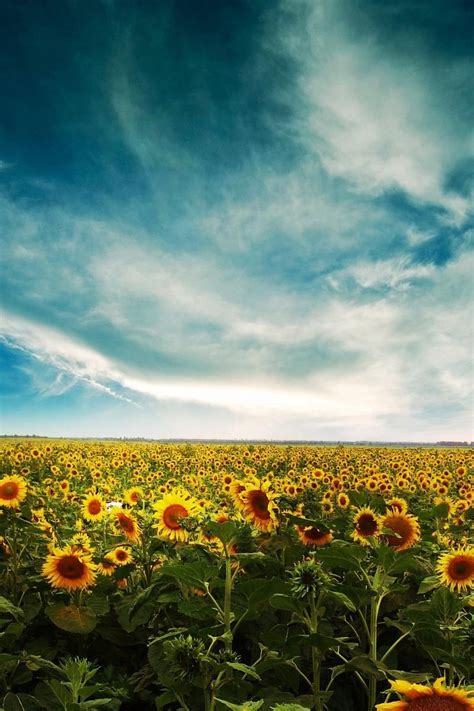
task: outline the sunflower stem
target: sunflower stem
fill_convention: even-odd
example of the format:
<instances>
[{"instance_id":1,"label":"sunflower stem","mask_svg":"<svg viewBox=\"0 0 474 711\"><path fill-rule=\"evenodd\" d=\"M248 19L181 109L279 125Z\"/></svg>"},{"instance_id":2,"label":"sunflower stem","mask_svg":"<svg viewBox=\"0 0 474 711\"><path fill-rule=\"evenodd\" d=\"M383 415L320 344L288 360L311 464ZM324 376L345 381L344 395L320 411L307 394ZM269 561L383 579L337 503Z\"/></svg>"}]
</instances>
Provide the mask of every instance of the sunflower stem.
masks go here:
<instances>
[{"instance_id":1,"label":"sunflower stem","mask_svg":"<svg viewBox=\"0 0 474 711\"><path fill-rule=\"evenodd\" d=\"M411 629L409 631L400 636L389 648L384 654L381 659L380 661L383 662L398 645L399 643L411 633Z\"/></svg>"},{"instance_id":2,"label":"sunflower stem","mask_svg":"<svg viewBox=\"0 0 474 711\"><path fill-rule=\"evenodd\" d=\"M311 650L313 681L312 686L313 690L314 706L315 711L323 711L320 693L321 657L316 647L312 644ZM317 602L315 602L315 595L312 591L310 598L310 612L311 612L309 629L312 634L317 633L318 623L318 612L322 599L323 593L320 593Z\"/></svg>"},{"instance_id":3,"label":"sunflower stem","mask_svg":"<svg viewBox=\"0 0 474 711\"><path fill-rule=\"evenodd\" d=\"M225 558L225 578L224 601L224 623L225 645L226 651L230 657L232 650L231 612L232 579L232 574L231 559L226 545L224 548ZM232 670L228 669L227 677L231 678L232 674Z\"/></svg>"},{"instance_id":4,"label":"sunflower stem","mask_svg":"<svg viewBox=\"0 0 474 711\"><path fill-rule=\"evenodd\" d=\"M374 663L377 663L377 631L379 610L383 595L377 595L371 599L370 612L370 635L369 639L370 649L370 656ZM376 699L376 675L372 672L369 676L368 699L368 711L373 711Z\"/></svg>"}]
</instances>

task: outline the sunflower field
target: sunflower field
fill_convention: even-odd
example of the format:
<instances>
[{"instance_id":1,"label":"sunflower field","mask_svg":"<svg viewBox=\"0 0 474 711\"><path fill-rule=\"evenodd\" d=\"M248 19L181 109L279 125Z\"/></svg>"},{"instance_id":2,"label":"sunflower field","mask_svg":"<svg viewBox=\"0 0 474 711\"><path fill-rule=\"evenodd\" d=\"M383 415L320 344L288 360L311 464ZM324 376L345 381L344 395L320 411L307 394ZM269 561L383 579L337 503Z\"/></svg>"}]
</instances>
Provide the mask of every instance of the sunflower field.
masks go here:
<instances>
[{"instance_id":1,"label":"sunflower field","mask_svg":"<svg viewBox=\"0 0 474 711\"><path fill-rule=\"evenodd\" d=\"M0 708L6 711L45 709L49 711L181 709L188 711L260 710L301 711L465 711L474 708L474 551L471 526L474 519L473 450L388 447L176 444L12 439L0 443Z\"/></svg>"}]
</instances>

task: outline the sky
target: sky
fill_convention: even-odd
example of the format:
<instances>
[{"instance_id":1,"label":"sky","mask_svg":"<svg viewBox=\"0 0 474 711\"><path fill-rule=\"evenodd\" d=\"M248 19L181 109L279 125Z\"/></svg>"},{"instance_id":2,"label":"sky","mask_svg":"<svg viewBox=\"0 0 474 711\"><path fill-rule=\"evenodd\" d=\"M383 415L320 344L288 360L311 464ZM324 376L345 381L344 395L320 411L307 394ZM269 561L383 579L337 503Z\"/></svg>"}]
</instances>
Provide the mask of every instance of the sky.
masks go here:
<instances>
[{"instance_id":1,"label":"sky","mask_svg":"<svg viewBox=\"0 0 474 711\"><path fill-rule=\"evenodd\" d=\"M472 3L461 0L191 0L4 0L0 5L0 111L1 433L58 436L103 436L258 439L428 441L473 439L473 108Z\"/></svg>"}]
</instances>

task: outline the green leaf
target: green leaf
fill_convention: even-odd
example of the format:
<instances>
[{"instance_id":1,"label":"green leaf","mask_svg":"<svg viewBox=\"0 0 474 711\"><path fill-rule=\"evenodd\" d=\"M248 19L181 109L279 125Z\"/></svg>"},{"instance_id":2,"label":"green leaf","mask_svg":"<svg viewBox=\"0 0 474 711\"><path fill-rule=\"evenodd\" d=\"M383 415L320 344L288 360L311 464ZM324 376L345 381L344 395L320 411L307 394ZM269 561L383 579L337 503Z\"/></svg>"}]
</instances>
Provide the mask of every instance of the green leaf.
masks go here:
<instances>
[{"instance_id":1,"label":"green leaf","mask_svg":"<svg viewBox=\"0 0 474 711\"><path fill-rule=\"evenodd\" d=\"M340 639L324 635L317 633L311 633L307 638L310 645L316 647L322 655L326 652L331 649L335 649L341 646L345 646L345 639Z\"/></svg>"},{"instance_id":2,"label":"green leaf","mask_svg":"<svg viewBox=\"0 0 474 711\"><path fill-rule=\"evenodd\" d=\"M350 600L348 596L341 592L330 590L326 594L329 598L334 600L340 604L346 607L353 612L356 612L356 607L352 601Z\"/></svg>"},{"instance_id":3,"label":"green leaf","mask_svg":"<svg viewBox=\"0 0 474 711\"><path fill-rule=\"evenodd\" d=\"M159 696L160 697L155 698L155 704L157 711L159 711L171 703L176 702L176 698L173 692L169 691L166 691Z\"/></svg>"},{"instance_id":4,"label":"green leaf","mask_svg":"<svg viewBox=\"0 0 474 711\"><path fill-rule=\"evenodd\" d=\"M458 611L462 608L463 604L455 594L446 587L440 587L433 595L430 602L430 607L436 618L441 621L447 623L455 617Z\"/></svg>"},{"instance_id":5,"label":"green leaf","mask_svg":"<svg viewBox=\"0 0 474 711\"><path fill-rule=\"evenodd\" d=\"M429 576L423 579L420 585L418 590L418 594L423 594L430 591L435 588L439 587L440 583L439 576L433 575L434 576Z\"/></svg>"},{"instance_id":6,"label":"green leaf","mask_svg":"<svg viewBox=\"0 0 474 711\"><path fill-rule=\"evenodd\" d=\"M384 677L387 670L387 666L380 662L376 662L367 655L360 655L351 659L344 665L346 669L354 669L371 675L375 675L379 678Z\"/></svg>"},{"instance_id":7,"label":"green leaf","mask_svg":"<svg viewBox=\"0 0 474 711\"><path fill-rule=\"evenodd\" d=\"M189 629L186 627L178 627L180 628L175 628L160 636L155 638L150 641L148 646L151 646L157 643L176 636L182 633L187 631Z\"/></svg>"},{"instance_id":8,"label":"green leaf","mask_svg":"<svg viewBox=\"0 0 474 711\"><path fill-rule=\"evenodd\" d=\"M405 680L411 683L422 683L427 681L433 676L429 673L414 673L395 670L390 669L387 674L395 679Z\"/></svg>"},{"instance_id":9,"label":"green leaf","mask_svg":"<svg viewBox=\"0 0 474 711\"><path fill-rule=\"evenodd\" d=\"M241 663L233 662L226 662L226 666L230 668L234 669L255 679L260 681L262 679L255 670L251 667Z\"/></svg>"},{"instance_id":10,"label":"green leaf","mask_svg":"<svg viewBox=\"0 0 474 711\"><path fill-rule=\"evenodd\" d=\"M350 502L355 506L359 508L364 507L367 503L368 498L366 493L351 490L347 492Z\"/></svg>"},{"instance_id":11,"label":"green leaf","mask_svg":"<svg viewBox=\"0 0 474 711\"><path fill-rule=\"evenodd\" d=\"M134 632L139 626L148 622L155 609L155 603L151 600L149 600L137 609L132 621L130 618L130 610L133 601L125 597L119 600L114 606L120 626L128 633Z\"/></svg>"},{"instance_id":12,"label":"green leaf","mask_svg":"<svg viewBox=\"0 0 474 711\"><path fill-rule=\"evenodd\" d=\"M52 679L47 682L47 686L51 689L58 700L63 706L65 706L72 701L71 692L61 682L55 679Z\"/></svg>"},{"instance_id":13,"label":"green leaf","mask_svg":"<svg viewBox=\"0 0 474 711\"><path fill-rule=\"evenodd\" d=\"M345 570L356 570L360 569L360 563L361 559L366 554L361 549L354 544L348 544L333 542L328 547L323 550L318 551L316 558L328 567L333 568L339 568Z\"/></svg>"},{"instance_id":14,"label":"green leaf","mask_svg":"<svg viewBox=\"0 0 474 711\"><path fill-rule=\"evenodd\" d=\"M96 707L108 705L112 698L101 698L99 699L95 699L88 701L80 701L80 709L95 709Z\"/></svg>"},{"instance_id":15,"label":"green leaf","mask_svg":"<svg viewBox=\"0 0 474 711\"><path fill-rule=\"evenodd\" d=\"M230 709L233 711L257 711L263 706L264 702L263 700L259 701L249 701L242 704L235 704L225 700L216 698L216 700L226 708Z\"/></svg>"},{"instance_id":16,"label":"green leaf","mask_svg":"<svg viewBox=\"0 0 474 711\"><path fill-rule=\"evenodd\" d=\"M129 609L129 620L132 621L135 615L138 611L145 603L149 601L156 589L158 584L153 584L139 593L132 604Z\"/></svg>"},{"instance_id":17,"label":"green leaf","mask_svg":"<svg viewBox=\"0 0 474 711\"><path fill-rule=\"evenodd\" d=\"M15 620L19 620L23 618L24 614L22 610L14 605L7 599L4 597L0 596L0 614L8 614L12 616Z\"/></svg>"},{"instance_id":18,"label":"green leaf","mask_svg":"<svg viewBox=\"0 0 474 711\"><path fill-rule=\"evenodd\" d=\"M38 709L40 706L39 702L32 696L23 693L17 694L10 692L4 697L3 706L4 711L29 711L33 709Z\"/></svg>"},{"instance_id":19,"label":"green leaf","mask_svg":"<svg viewBox=\"0 0 474 711\"><path fill-rule=\"evenodd\" d=\"M0 639L5 646L14 641L18 639L22 634L25 629L25 625L19 622L11 622L1 634L0 632Z\"/></svg>"},{"instance_id":20,"label":"green leaf","mask_svg":"<svg viewBox=\"0 0 474 711\"><path fill-rule=\"evenodd\" d=\"M106 595L102 593L94 593L87 599L87 608L91 610L98 616L102 616L108 613L110 609L110 605L108 599Z\"/></svg>"},{"instance_id":21,"label":"green leaf","mask_svg":"<svg viewBox=\"0 0 474 711\"><path fill-rule=\"evenodd\" d=\"M288 595L282 594L273 594L270 599L270 604L274 609L287 611L299 614L301 613L301 603L296 599Z\"/></svg>"},{"instance_id":22,"label":"green leaf","mask_svg":"<svg viewBox=\"0 0 474 711\"><path fill-rule=\"evenodd\" d=\"M203 562L187 563L180 562L175 564L169 564L165 565L160 568L160 575L166 577L171 577L180 582L190 587L197 587L202 588L206 582L217 576L217 571L216 567L207 564Z\"/></svg>"},{"instance_id":23,"label":"green leaf","mask_svg":"<svg viewBox=\"0 0 474 711\"><path fill-rule=\"evenodd\" d=\"M22 609L24 613L24 618L26 623L28 623L36 617L39 613L42 608L42 603L41 596L37 593L29 591L24 597L22 601Z\"/></svg>"},{"instance_id":24,"label":"green leaf","mask_svg":"<svg viewBox=\"0 0 474 711\"><path fill-rule=\"evenodd\" d=\"M231 521L220 523L214 521L210 521L203 526L204 529L221 540L226 545L230 544L236 537L238 532L236 524Z\"/></svg>"},{"instance_id":25,"label":"green leaf","mask_svg":"<svg viewBox=\"0 0 474 711\"><path fill-rule=\"evenodd\" d=\"M96 627L97 619L95 612L87 607L79 607L75 605L65 605L62 603L54 603L46 608L45 613L57 627L68 632L83 634L89 633Z\"/></svg>"},{"instance_id":26,"label":"green leaf","mask_svg":"<svg viewBox=\"0 0 474 711\"><path fill-rule=\"evenodd\" d=\"M37 699L42 709L46 709L48 711L59 711L63 708L59 703L56 697L53 693L49 686L45 682L41 682L36 685L34 689L34 693L35 699Z\"/></svg>"},{"instance_id":27,"label":"green leaf","mask_svg":"<svg viewBox=\"0 0 474 711\"><path fill-rule=\"evenodd\" d=\"M52 670L59 673L62 671L59 666L49 660L37 655L28 654L23 657L23 660L28 668L33 671L41 669L45 669Z\"/></svg>"},{"instance_id":28,"label":"green leaf","mask_svg":"<svg viewBox=\"0 0 474 711\"><path fill-rule=\"evenodd\" d=\"M431 511L431 515L436 517L437 518L445 519L448 517L449 513L449 504L447 503L440 503L432 508Z\"/></svg>"}]
</instances>

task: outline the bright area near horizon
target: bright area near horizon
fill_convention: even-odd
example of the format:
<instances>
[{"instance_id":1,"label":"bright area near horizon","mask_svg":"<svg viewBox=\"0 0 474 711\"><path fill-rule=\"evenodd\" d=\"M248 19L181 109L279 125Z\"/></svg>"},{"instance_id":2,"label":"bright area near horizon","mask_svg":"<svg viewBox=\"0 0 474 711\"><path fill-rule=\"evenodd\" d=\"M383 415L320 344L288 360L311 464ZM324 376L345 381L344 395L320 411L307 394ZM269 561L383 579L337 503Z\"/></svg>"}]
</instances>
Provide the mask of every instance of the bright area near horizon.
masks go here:
<instances>
[{"instance_id":1,"label":"bright area near horizon","mask_svg":"<svg viewBox=\"0 0 474 711\"><path fill-rule=\"evenodd\" d=\"M1 432L57 436L305 440L472 441L473 363L472 87L471 10L463 0L378 3L341 0L201 3L109 1L20 3L11 0L0 6L3 112L0 120L1 350Z\"/></svg>"}]
</instances>

